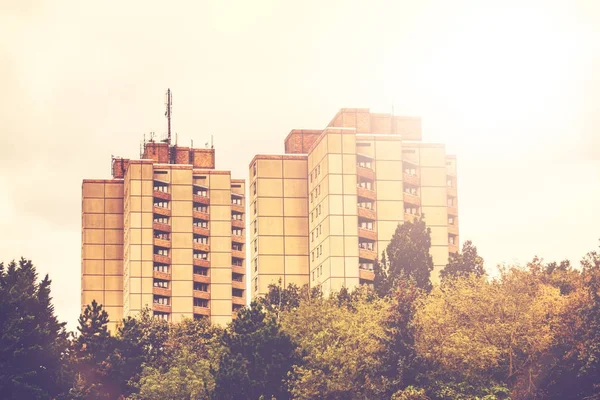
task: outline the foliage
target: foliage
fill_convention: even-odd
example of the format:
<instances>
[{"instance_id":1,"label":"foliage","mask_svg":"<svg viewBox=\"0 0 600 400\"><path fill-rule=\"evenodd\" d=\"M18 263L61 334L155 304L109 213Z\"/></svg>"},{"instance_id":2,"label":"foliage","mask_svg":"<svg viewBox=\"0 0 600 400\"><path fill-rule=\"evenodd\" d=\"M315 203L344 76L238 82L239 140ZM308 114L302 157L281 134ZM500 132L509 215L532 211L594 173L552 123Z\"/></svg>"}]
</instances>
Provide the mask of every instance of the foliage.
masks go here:
<instances>
[{"instance_id":1,"label":"foliage","mask_svg":"<svg viewBox=\"0 0 600 400\"><path fill-rule=\"evenodd\" d=\"M400 390L396 392L392 395L391 400L431 400L426 395L424 389L411 386L408 386L406 389Z\"/></svg>"},{"instance_id":2,"label":"foliage","mask_svg":"<svg viewBox=\"0 0 600 400\"><path fill-rule=\"evenodd\" d=\"M307 285L303 285L300 289L297 285L290 283L287 288L283 288L281 284L281 279L278 284L269 284L268 291L265 296L259 298L257 301L267 312L272 313L279 317L280 312L285 311L292 311L299 307L301 301L308 301L322 297L322 293L318 287L311 288Z\"/></svg>"},{"instance_id":3,"label":"foliage","mask_svg":"<svg viewBox=\"0 0 600 400\"><path fill-rule=\"evenodd\" d=\"M557 327L566 308L566 301L558 289L543 283L527 270L514 267L500 270L500 278L490 281L474 275L443 282L441 286L437 287L424 299L416 314L416 341L417 351L430 361L436 364L450 375L461 380L497 380L510 383L514 390L530 395L536 392L537 365L555 342Z\"/></svg>"},{"instance_id":4,"label":"foliage","mask_svg":"<svg viewBox=\"0 0 600 400\"><path fill-rule=\"evenodd\" d=\"M282 400L290 397L286 387L285 380L296 361L295 345L287 334L281 331L275 317L266 313L260 304L252 303L250 307L242 309L238 312L237 317L223 333L221 341L224 349L220 357L218 369L215 373L215 398L226 400L231 399L249 398L256 399L262 396L268 399L272 397Z\"/></svg>"},{"instance_id":5,"label":"foliage","mask_svg":"<svg viewBox=\"0 0 600 400\"><path fill-rule=\"evenodd\" d=\"M63 323L59 323L54 313L50 295L50 280L47 275L39 283L36 270L31 261L21 258L18 263L11 261L5 270L4 263L0 264L0 392L5 399L47 399L57 396L66 389L62 365L62 354L67 344L67 338Z\"/></svg>"},{"instance_id":6,"label":"foliage","mask_svg":"<svg viewBox=\"0 0 600 400\"><path fill-rule=\"evenodd\" d=\"M333 296L329 299L320 299L310 302L303 301L294 312L288 312L281 315L282 330L291 336L303 351L303 362L294 367L295 378L289 383L294 399L315 399L377 398L382 388L377 371L381 368L381 355L384 349L383 342L386 335L384 324L389 305L385 300L375 297L365 287L350 296Z\"/></svg>"},{"instance_id":7,"label":"foliage","mask_svg":"<svg viewBox=\"0 0 600 400\"><path fill-rule=\"evenodd\" d=\"M471 241L465 241L463 248L461 253L451 253L448 263L445 268L440 271L440 278L444 279L450 277L467 276L465 275L473 274L479 277L485 275L484 262L483 258L478 255L477 248L473 245Z\"/></svg>"},{"instance_id":8,"label":"foliage","mask_svg":"<svg viewBox=\"0 0 600 400\"><path fill-rule=\"evenodd\" d=\"M415 281L416 286L427 291L431 290L430 274L433 269L433 260L429 252L431 245L430 228L426 227L425 223L422 218L412 222L408 221L398 225L387 247L380 263L374 268L375 276L375 289L380 296L391 295L397 286L397 282L402 279L411 278Z\"/></svg>"}]
</instances>

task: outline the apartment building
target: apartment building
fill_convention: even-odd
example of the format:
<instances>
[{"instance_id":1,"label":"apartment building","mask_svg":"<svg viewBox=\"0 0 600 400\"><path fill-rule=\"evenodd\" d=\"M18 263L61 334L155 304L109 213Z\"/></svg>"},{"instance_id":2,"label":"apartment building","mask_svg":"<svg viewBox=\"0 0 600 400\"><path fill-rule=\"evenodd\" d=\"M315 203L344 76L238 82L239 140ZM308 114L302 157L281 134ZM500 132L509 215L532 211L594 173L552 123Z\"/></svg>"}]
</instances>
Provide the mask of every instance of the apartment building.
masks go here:
<instances>
[{"instance_id":1,"label":"apartment building","mask_svg":"<svg viewBox=\"0 0 600 400\"><path fill-rule=\"evenodd\" d=\"M374 282L373 267L390 240L398 224L422 216L431 231L431 253L434 263L434 280L447 262L449 253L458 251L458 215L456 185L456 157L446 154L444 144L422 143L420 118L371 113L369 109L341 109L326 128L321 130L292 130L285 140L285 155L256 155L250 164L251 276L251 288L253 296L267 293L269 283L275 283L320 286L325 293L345 287L349 288Z\"/></svg>"},{"instance_id":2,"label":"apartment building","mask_svg":"<svg viewBox=\"0 0 600 400\"><path fill-rule=\"evenodd\" d=\"M138 160L117 158L112 160L112 179L84 180L82 187L82 262L81 303L82 309L94 300L102 304L110 316L109 328L114 331L121 318L135 315L146 307L151 309L154 316L175 322L185 318L209 318L213 323L224 324L230 321L238 309L246 305L245 251L245 180L231 178L230 172L215 170L215 149L200 149L171 145L169 139L159 143L152 140L144 144L142 157Z\"/></svg>"}]
</instances>

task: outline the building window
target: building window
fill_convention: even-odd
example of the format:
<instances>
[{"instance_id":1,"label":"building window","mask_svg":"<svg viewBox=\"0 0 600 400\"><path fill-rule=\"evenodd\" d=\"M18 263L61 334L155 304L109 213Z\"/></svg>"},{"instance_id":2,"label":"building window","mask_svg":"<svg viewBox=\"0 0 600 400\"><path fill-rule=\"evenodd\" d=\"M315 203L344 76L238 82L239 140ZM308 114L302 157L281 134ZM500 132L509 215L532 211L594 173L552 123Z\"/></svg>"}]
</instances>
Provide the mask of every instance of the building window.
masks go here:
<instances>
[{"instance_id":1,"label":"building window","mask_svg":"<svg viewBox=\"0 0 600 400\"><path fill-rule=\"evenodd\" d=\"M359 248L372 251L374 250L374 243L372 242L366 241L363 241L359 242Z\"/></svg>"},{"instance_id":2,"label":"building window","mask_svg":"<svg viewBox=\"0 0 600 400\"><path fill-rule=\"evenodd\" d=\"M169 282L164 280L159 280L155 279L153 282L153 285L154 287L163 288L167 289L169 285Z\"/></svg>"},{"instance_id":3,"label":"building window","mask_svg":"<svg viewBox=\"0 0 600 400\"><path fill-rule=\"evenodd\" d=\"M194 307L208 308L208 300L206 299L193 298L195 299L193 301Z\"/></svg>"},{"instance_id":4,"label":"building window","mask_svg":"<svg viewBox=\"0 0 600 400\"><path fill-rule=\"evenodd\" d=\"M257 201L255 201L253 205L253 210L255 216L257 213Z\"/></svg>"},{"instance_id":5,"label":"building window","mask_svg":"<svg viewBox=\"0 0 600 400\"><path fill-rule=\"evenodd\" d=\"M253 168L253 176L256 176L257 174L257 165L258 164L254 163Z\"/></svg>"},{"instance_id":6,"label":"building window","mask_svg":"<svg viewBox=\"0 0 600 400\"><path fill-rule=\"evenodd\" d=\"M368 220L359 220L359 228L360 228L372 231L373 229L373 222Z\"/></svg>"},{"instance_id":7,"label":"building window","mask_svg":"<svg viewBox=\"0 0 600 400\"><path fill-rule=\"evenodd\" d=\"M254 232L256 235L257 231L257 221L255 220L253 224L254 226Z\"/></svg>"},{"instance_id":8,"label":"building window","mask_svg":"<svg viewBox=\"0 0 600 400\"><path fill-rule=\"evenodd\" d=\"M405 213L407 214L418 215L418 208L414 207L405 207Z\"/></svg>"},{"instance_id":9,"label":"building window","mask_svg":"<svg viewBox=\"0 0 600 400\"><path fill-rule=\"evenodd\" d=\"M233 266L242 267L243 265L243 260L238 258L232 257L232 262Z\"/></svg>"},{"instance_id":10,"label":"building window","mask_svg":"<svg viewBox=\"0 0 600 400\"><path fill-rule=\"evenodd\" d=\"M236 289L232 289L232 296L240 298L244 296L243 289L239 289L235 288Z\"/></svg>"},{"instance_id":11,"label":"building window","mask_svg":"<svg viewBox=\"0 0 600 400\"><path fill-rule=\"evenodd\" d=\"M406 185L404 189L404 192L411 195L416 196L418 195L418 192L416 187L408 185Z\"/></svg>"},{"instance_id":12,"label":"building window","mask_svg":"<svg viewBox=\"0 0 600 400\"><path fill-rule=\"evenodd\" d=\"M254 261L254 271L257 272L258 270L258 261L257 257Z\"/></svg>"},{"instance_id":13,"label":"building window","mask_svg":"<svg viewBox=\"0 0 600 400\"><path fill-rule=\"evenodd\" d=\"M243 229L234 227L233 229L232 227L232 235L241 236L243 236Z\"/></svg>"},{"instance_id":14,"label":"building window","mask_svg":"<svg viewBox=\"0 0 600 400\"><path fill-rule=\"evenodd\" d=\"M448 224L450 225L454 225L454 217L450 216L448 218Z\"/></svg>"},{"instance_id":15,"label":"building window","mask_svg":"<svg viewBox=\"0 0 600 400\"><path fill-rule=\"evenodd\" d=\"M168 240L170 240L170 236L169 233L162 232L158 231L154 231L154 233L153 235L155 239Z\"/></svg>"},{"instance_id":16,"label":"building window","mask_svg":"<svg viewBox=\"0 0 600 400\"><path fill-rule=\"evenodd\" d=\"M361 269L366 270L373 271L374 265L373 263L367 262L360 262L359 267Z\"/></svg>"},{"instance_id":17,"label":"building window","mask_svg":"<svg viewBox=\"0 0 600 400\"><path fill-rule=\"evenodd\" d=\"M170 320L169 319L169 314L167 313L158 312L154 312L154 318L166 321Z\"/></svg>"},{"instance_id":18,"label":"building window","mask_svg":"<svg viewBox=\"0 0 600 400\"><path fill-rule=\"evenodd\" d=\"M242 203L242 199L239 197L232 197L232 204L236 205L240 205L241 207Z\"/></svg>"},{"instance_id":19,"label":"building window","mask_svg":"<svg viewBox=\"0 0 600 400\"><path fill-rule=\"evenodd\" d=\"M234 212L232 214L232 220L242 220L243 218L243 214Z\"/></svg>"},{"instance_id":20,"label":"building window","mask_svg":"<svg viewBox=\"0 0 600 400\"><path fill-rule=\"evenodd\" d=\"M196 259L204 260L208 260L208 254L207 252L195 251L194 250L193 257Z\"/></svg>"},{"instance_id":21,"label":"building window","mask_svg":"<svg viewBox=\"0 0 600 400\"><path fill-rule=\"evenodd\" d=\"M169 297L159 296L154 296L153 299L153 303L156 304L164 305L168 305L170 304Z\"/></svg>"},{"instance_id":22,"label":"building window","mask_svg":"<svg viewBox=\"0 0 600 400\"><path fill-rule=\"evenodd\" d=\"M196 266L194 266L193 271L193 272L195 275L208 276L208 268Z\"/></svg>"},{"instance_id":23,"label":"building window","mask_svg":"<svg viewBox=\"0 0 600 400\"><path fill-rule=\"evenodd\" d=\"M204 205L197 205L193 207L193 211L197 212L208 213L208 206Z\"/></svg>"},{"instance_id":24,"label":"building window","mask_svg":"<svg viewBox=\"0 0 600 400\"><path fill-rule=\"evenodd\" d=\"M369 190L373 190L372 189L373 186L372 181L361 178L359 178L358 186L365 189Z\"/></svg>"},{"instance_id":25,"label":"building window","mask_svg":"<svg viewBox=\"0 0 600 400\"><path fill-rule=\"evenodd\" d=\"M321 173L320 166L320 165L317 166L317 172L318 170L317 175L321 176L320 175Z\"/></svg>"},{"instance_id":26,"label":"building window","mask_svg":"<svg viewBox=\"0 0 600 400\"><path fill-rule=\"evenodd\" d=\"M257 192L257 182L254 182L253 187L253 195L256 196Z\"/></svg>"},{"instance_id":27,"label":"building window","mask_svg":"<svg viewBox=\"0 0 600 400\"><path fill-rule=\"evenodd\" d=\"M258 240L256 240L258 239L254 240L253 245L254 243L254 251L256 254L258 245Z\"/></svg>"},{"instance_id":28,"label":"building window","mask_svg":"<svg viewBox=\"0 0 600 400\"><path fill-rule=\"evenodd\" d=\"M451 235L449 235L448 240L450 245L454 245L456 244L455 241L455 236Z\"/></svg>"},{"instance_id":29,"label":"building window","mask_svg":"<svg viewBox=\"0 0 600 400\"><path fill-rule=\"evenodd\" d=\"M372 168L371 161L372 160L363 157L359 157L357 161L357 166L370 169Z\"/></svg>"},{"instance_id":30,"label":"building window","mask_svg":"<svg viewBox=\"0 0 600 400\"><path fill-rule=\"evenodd\" d=\"M169 221L168 217L156 216L156 214L153 218L153 222L156 223L168 224L169 222Z\"/></svg>"},{"instance_id":31,"label":"building window","mask_svg":"<svg viewBox=\"0 0 600 400\"><path fill-rule=\"evenodd\" d=\"M159 200L155 199L153 203L154 207L168 208L169 203L168 202L163 200Z\"/></svg>"},{"instance_id":32,"label":"building window","mask_svg":"<svg viewBox=\"0 0 600 400\"><path fill-rule=\"evenodd\" d=\"M203 228L207 229L208 227L208 221L204 220L194 219L193 226L196 227Z\"/></svg>"},{"instance_id":33,"label":"building window","mask_svg":"<svg viewBox=\"0 0 600 400\"><path fill-rule=\"evenodd\" d=\"M194 192L194 194L202 197L208 197L208 190L205 188L196 188Z\"/></svg>"},{"instance_id":34,"label":"building window","mask_svg":"<svg viewBox=\"0 0 600 400\"><path fill-rule=\"evenodd\" d=\"M208 242L209 238L205 236L195 235L194 236L193 240L195 243L204 244L208 244Z\"/></svg>"},{"instance_id":35,"label":"building window","mask_svg":"<svg viewBox=\"0 0 600 400\"><path fill-rule=\"evenodd\" d=\"M153 266L153 270L157 272L167 273L169 272L168 265L160 264L154 264Z\"/></svg>"},{"instance_id":36,"label":"building window","mask_svg":"<svg viewBox=\"0 0 600 400\"><path fill-rule=\"evenodd\" d=\"M448 207L453 207L454 205L454 198L450 197L447 198L447 203Z\"/></svg>"},{"instance_id":37,"label":"building window","mask_svg":"<svg viewBox=\"0 0 600 400\"><path fill-rule=\"evenodd\" d=\"M205 283L195 282L193 284L193 290L203 292L208 292L208 284Z\"/></svg>"},{"instance_id":38,"label":"building window","mask_svg":"<svg viewBox=\"0 0 600 400\"><path fill-rule=\"evenodd\" d=\"M168 193L168 184L156 181L154 181L153 190L156 191Z\"/></svg>"},{"instance_id":39,"label":"building window","mask_svg":"<svg viewBox=\"0 0 600 400\"><path fill-rule=\"evenodd\" d=\"M243 251L243 244L236 243L232 243L232 250L237 251Z\"/></svg>"},{"instance_id":40,"label":"building window","mask_svg":"<svg viewBox=\"0 0 600 400\"><path fill-rule=\"evenodd\" d=\"M447 185L448 187L452 187L454 186L453 183L452 179L447 179Z\"/></svg>"},{"instance_id":41,"label":"building window","mask_svg":"<svg viewBox=\"0 0 600 400\"><path fill-rule=\"evenodd\" d=\"M154 254L164 256L168 256L168 253L169 255L168 249L161 249L163 248L154 247Z\"/></svg>"}]
</instances>

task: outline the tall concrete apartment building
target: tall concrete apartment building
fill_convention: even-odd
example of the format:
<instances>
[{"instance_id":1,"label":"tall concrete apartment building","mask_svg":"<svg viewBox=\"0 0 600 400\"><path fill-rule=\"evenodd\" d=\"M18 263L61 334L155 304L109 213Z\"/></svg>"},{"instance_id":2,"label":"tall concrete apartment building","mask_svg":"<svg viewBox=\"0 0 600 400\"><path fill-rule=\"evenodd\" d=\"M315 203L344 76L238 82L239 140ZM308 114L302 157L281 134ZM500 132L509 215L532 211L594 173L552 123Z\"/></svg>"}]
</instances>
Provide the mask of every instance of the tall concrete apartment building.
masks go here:
<instances>
[{"instance_id":1,"label":"tall concrete apartment building","mask_svg":"<svg viewBox=\"0 0 600 400\"><path fill-rule=\"evenodd\" d=\"M112 179L82 181L82 273L81 300L82 308L94 300L104 305L110 319L110 328L113 332L121 318L134 315L146 307L150 308L155 316L174 322L183 319L209 317L212 323L224 324L230 321L238 309L245 305L245 181L231 178L230 172L215 170L215 150L173 146L168 142L149 142L144 145L143 154L140 160L112 159Z\"/></svg>"},{"instance_id":2,"label":"tall concrete apartment building","mask_svg":"<svg viewBox=\"0 0 600 400\"><path fill-rule=\"evenodd\" d=\"M422 143L420 118L371 113L369 109L341 109L326 128L321 130L293 130L285 138L285 155L256 155L250 164L249 182L251 267L251 288L253 296L266 293L270 283L320 286L325 293L345 287L352 288L362 283L372 283L374 278L373 267L382 251L386 248L398 224L422 216L431 231L431 253L434 263L434 279L447 262L449 253L458 251L458 219L456 181L456 158L446 154L444 144Z\"/></svg>"}]
</instances>

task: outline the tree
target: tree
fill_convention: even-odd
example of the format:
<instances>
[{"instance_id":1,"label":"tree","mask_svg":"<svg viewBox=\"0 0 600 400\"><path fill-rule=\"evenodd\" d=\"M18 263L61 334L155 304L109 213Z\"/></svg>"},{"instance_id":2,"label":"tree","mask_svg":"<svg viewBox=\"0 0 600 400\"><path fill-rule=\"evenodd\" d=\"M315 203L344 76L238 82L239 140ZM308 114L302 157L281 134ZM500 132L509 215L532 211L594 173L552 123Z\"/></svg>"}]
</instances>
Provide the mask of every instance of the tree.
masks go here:
<instances>
[{"instance_id":1,"label":"tree","mask_svg":"<svg viewBox=\"0 0 600 400\"><path fill-rule=\"evenodd\" d=\"M333 296L328 299L319 299L309 303L304 300L295 311L281 313L282 330L292 337L302 351L302 362L294 366L293 377L289 384L294 399L323 399L380 398L384 389L380 373L385 340L387 335L384 323L389 305L387 300L369 294L365 287L349 296Z\"/></svg>"},{"instance_id":2,"label":"tree","mask_svg":"<svg viewBox=\"0 0 600 400\"><path fill-rule=\"evenodd\" d=\"M278 284L269 284L268 291L265 296L258 298L257 303L261 305L267 312L275 314L278 319L280 312L293 310L298 307L301 301L319 298L323 295L318 287L310 288L307 284L300 287L294 284L290 283L287 288L283 288L281 284L281 280L279 280Z\"/></svg>"},{"instance_id":3,"label":"tree","mask_svg":"<svg viewBox=\"0 0 600 400\"><path fill-rule=\"evenodd\" d=\"M107 330L108 315L98 303L94 300L79 317L79 324L78 328L79 334L73 343L73 367L78 373L77 378L80 382L78 391L84 393L86 399L111 399L118 398L121 392L119 383L111 380L110 375L112 365L109 361L109 357L114 351L116 347L116 341Z\"/></svg>"},{"instance_id":4,"label":"tree","mask_svg":"<svg viewBox=\"0 0 600 400\"><path fill-rule=\"evenodd\" d=\"M429 251L431 245L430 228L426 227L425 223L422 218L412 222L408 221L398 225L386 249L381 262L374 270L376 283L375 288L380 295L391 295L395 289L399 280L409 278L413 278L417 287L427 291L431 290L430 274L433 269L433 261Z\"/></svg>"},{"instance_id":5,"label":"tree","mask_svg":"<svg viewBox=\"0 0 600 400\"><path fill-rule=\"evenodd\" d=\"M536 393L540 370L539 364L549 352L557 337L556 327L564 317L567 301L557 288L545 284L535 275L525 269L514 267L501 270L499 278L489 282L484 278L473 275L444 281L420 304L415 315L415 341L418 352L433 364L438 366L444 375L458 382L465 381L477 386L503 382L511 386L514 398L528 398Z\"/></svg>"},{"instance_id":6,"label":"tree","mask_svg":"<svg viewBox=\"0 0 600 400\"><path fill-rule=\"evenodd\" d=\"M470 274L474 274L479 277L485 275L484 262L483 258L478 255L477 248L473 245L471 241L466 241L463 245L462 253L451 253L448 264L440 272L440 278L463 276Z\"/></svg>"},{"instance_id":7,"label":"tree","mask_svg":"<svg viewBox=\"0 0 600 400\"><path fill-rule=\"evenodd\" d=\"M6 269L3 263L0 264L0 392L5 399L48 399L57 396L68 388L67 382L63 374L63 354L67 347L67 336L64 328L65 324L58 322L51 303L50 290L51 282L47 275L38 283L36 270L31 261L21 258L18 263L11 261Z\"/></svg>"},{"instance_id":8,"label":"tree","mask_svg":"<svg viewBox=\"0 0 600 400\"><path fill-rule=\"evenodd\" d=\"M238 312L237 317L224 332L221 340L224 350L220 357L218 369L215 373L215 398L224 400L246 398L257 399L263 396L267 399L274 397L280 400L286 399L290 397L286 387L285 380L296 360L295 351L296 347L288 335L280 331L280 327L274 316L267 314L261 305L253 302L250 307L244 308Z\"/></svg>"}]
</instances>

